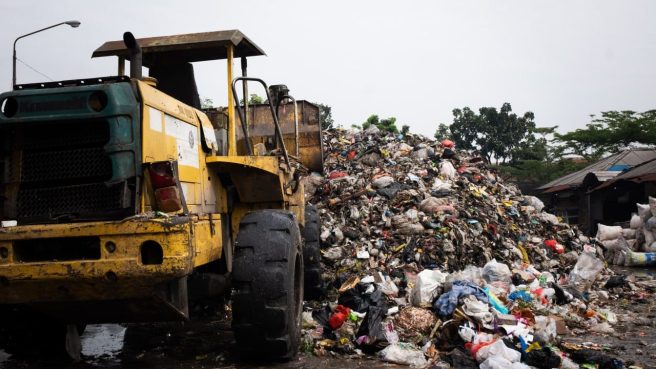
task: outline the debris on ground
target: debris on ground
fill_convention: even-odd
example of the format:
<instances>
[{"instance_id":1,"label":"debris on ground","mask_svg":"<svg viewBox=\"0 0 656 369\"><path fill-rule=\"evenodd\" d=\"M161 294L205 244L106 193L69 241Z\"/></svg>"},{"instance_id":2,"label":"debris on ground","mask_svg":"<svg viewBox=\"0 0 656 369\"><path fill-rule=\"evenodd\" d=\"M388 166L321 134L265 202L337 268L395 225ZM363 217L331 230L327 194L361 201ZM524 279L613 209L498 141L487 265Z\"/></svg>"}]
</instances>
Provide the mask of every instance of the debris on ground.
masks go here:
<instances>
[{"instance_id":1,"label":"debris on ground","mask_svg":"<svg viewBox=\"0 0 656 369\"><path fill-rule=\"evenodd\" d=\"M418 367L457 368L535 368L624 367L622 360L566 342L564 336L573 331L599 335L613 334L618 315L605 307L611 290L617 293L636 287L604 266L605 241L637 233L614 228L593 240L554 215L544 212L544 203L532 196L524 196L516 185L502 180L478 153L459 151L450 140L439 142L417 135L397 135L370 128L362 131L334 129L324 132L325 173L312 173L306 196L319 210L322 220L321 241L326 288L324 301L305 305L314 320L304 320L305 351L321 356L330 353L347 357L374 355L386 361Z\"/></svg>"}]
</instances>

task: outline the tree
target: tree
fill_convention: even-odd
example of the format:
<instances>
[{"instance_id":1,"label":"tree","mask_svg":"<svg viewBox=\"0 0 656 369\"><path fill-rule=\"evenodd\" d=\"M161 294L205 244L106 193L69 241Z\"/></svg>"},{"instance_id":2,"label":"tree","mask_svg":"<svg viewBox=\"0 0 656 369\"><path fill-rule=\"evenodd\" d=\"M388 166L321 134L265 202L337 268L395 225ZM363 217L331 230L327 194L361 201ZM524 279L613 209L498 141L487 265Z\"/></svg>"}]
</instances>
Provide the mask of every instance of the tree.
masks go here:
<instances>
[{"instance_id":1,"label":"tree","mask_svg":"<svg viewBox=\"0 0 656 369\"><path fill-rule=\"evenodd\" d=\"M386 131L392 133L400 133L396 125L396 117L391 117L384 119L379 119L378 115L372 114L374 115L369 116L366 121L362 124L362 128L366 130L368 128L372 125L374 125L382 131Z\"/></svg>"},{"instance_id":2,"label":"tree","mask_svg":"<svg viewBox=\"0 0 656 369\"><path fill-rule=\"evenodd\" d=\"M636 146L656 146L656 110L650 110L642 113L631 111L612 111L602 112L600 118L591 117L591 123L587 124L585 128L562 134L554 134L556 141L561 144L560 150L561 154L577 154L591 160L599 158L609 153L613 153Z\"/></svg>"},{"instance_id":3,"label":"tree","mask_svg":"<svg viewBox=\"0 0 656 369\"><path fill-rule=\"evenodd\" d=\"M533 112L526 112L521 117L513 113L510 103L504 103L499 111L493 107L481 107L478 114L467 107L453 110L454 119L452 124L448 127L452 138L458 147L467 150L477 149L490 161L492 157L505 163L513 160L528 149L536 142L533 133L535 129L534 116Z\"/></svg>"},{"instance_id":4,"label":"tree","mask_svg":"<svg viewBox=\"0 0 656 369\"><path fill-rule=\"evenodd\" d=\"M451 134L450 129L449 131L449 126L443 123L440 123L434 135L435 138L440 141L450 138Z\"/></svg>"},{"instance_id":5,"label":"tree","mask_svg":"<svg viewBox=\"0 0 656 369\"><path fill-rule=\"evenodd\" d=\"M321 127L323 130L332 128L334 123L334 121L332 117L332 108L329 106L324 104L318 103L314 103L319 109L319 118L321 123Z\"/></svg>"},{"instance_id":6,"label":"tree","mask_svg":"<svg viewBox=\"0 0 656 369\"><path fill-rule=\"evenodd\" d=\"M250 94L250 97L248 103L250 105L255 105L264 103L264 98L256 94ZM243 105L244 103L243 97L238 104Z\"/></svg>"}]
</instances>

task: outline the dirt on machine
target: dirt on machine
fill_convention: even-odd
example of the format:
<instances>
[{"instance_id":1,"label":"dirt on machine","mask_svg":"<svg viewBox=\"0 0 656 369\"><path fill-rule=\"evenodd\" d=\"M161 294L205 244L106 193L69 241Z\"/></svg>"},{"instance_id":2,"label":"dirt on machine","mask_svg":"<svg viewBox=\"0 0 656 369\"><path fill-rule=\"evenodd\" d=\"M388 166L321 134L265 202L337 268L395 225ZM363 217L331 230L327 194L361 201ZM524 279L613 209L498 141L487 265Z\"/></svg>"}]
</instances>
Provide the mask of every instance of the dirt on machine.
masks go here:
<instances>
[{"instance_id":1,"label":"dirt on machine","mask_svg":"<svg viewBox=\"0 0 656 369\"><path fill-rule=\"evenodd\" d=\"M299 346L302 300L322 293L319 244L320 221L317 210L305 204L303 178L310 171L322 171L321 127L317 105L293 98L285 85L267 86L263 80L247 76L247 58L265 54L260 48L238 30L135 39L128 31L120 41L107 42L93 52L93 57L118 57L118 76L18 85L0 96L0 315L0 347L15 355L44 354L80 359L80 338L86 324L189 320L189 304L195 301L232 301L234 335L240 348L268 358L289 359L295 356ZM228 102L225 107L201 109L192 62L226 60ZM255 86L267 96L264 104L243 104ZM235 76L236 58L241 62L241 76ZM149 69L149 76L142 76L143 66Z\"/></svg>"}]
</instances>

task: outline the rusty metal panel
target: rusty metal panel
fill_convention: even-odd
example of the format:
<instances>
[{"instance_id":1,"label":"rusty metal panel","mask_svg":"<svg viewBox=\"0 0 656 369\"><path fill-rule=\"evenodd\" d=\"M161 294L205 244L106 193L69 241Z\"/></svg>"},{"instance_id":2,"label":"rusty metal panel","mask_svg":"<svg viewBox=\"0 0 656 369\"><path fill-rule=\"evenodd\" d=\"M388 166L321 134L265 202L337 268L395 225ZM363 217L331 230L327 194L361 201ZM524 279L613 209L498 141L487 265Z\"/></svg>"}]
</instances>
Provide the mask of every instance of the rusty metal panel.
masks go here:
<instances>
[{"instance_id":1,"label":"rusty metal panel","mask_svg":"<svg viewBox=\"0 0 656 369\"><path fill-rule=\"evenodd\" d=\"M281 104L279 112L279 121L284 141L290 155L298 157L301 163L312 171L323 172L323 155L321 133L321 127L319 119L319 108L315 105L303 100L297 101L298 111L299 153L295 153L294 122L294 108L293 103ZM248 128L253 146L261 142L268 148L273 148L275 141L275 137L273 119L268 104L252 105L249 110ZM244 135L242 129L237 129L237 135L238 155L246 155Z\"/></svg>"},{"instance_id":2,"label":"rusty metal panel","mask_svg":"<svg viewBox=\"0 0 656 369\"><path fill-rule=\"evenodd\" d=\"M265 55L264 51L238 30L219 31L143 38L137 40L143 50L143 65L149 67L158 61L165 61L170 64L175 63L193 62L223 59L227 59L226 46L231 45L235 48L235 57L244 57ZM123 40L106 42L92 53L92 57L116 56L130 60L131 55Z\"/></svg>"}]
</instances>

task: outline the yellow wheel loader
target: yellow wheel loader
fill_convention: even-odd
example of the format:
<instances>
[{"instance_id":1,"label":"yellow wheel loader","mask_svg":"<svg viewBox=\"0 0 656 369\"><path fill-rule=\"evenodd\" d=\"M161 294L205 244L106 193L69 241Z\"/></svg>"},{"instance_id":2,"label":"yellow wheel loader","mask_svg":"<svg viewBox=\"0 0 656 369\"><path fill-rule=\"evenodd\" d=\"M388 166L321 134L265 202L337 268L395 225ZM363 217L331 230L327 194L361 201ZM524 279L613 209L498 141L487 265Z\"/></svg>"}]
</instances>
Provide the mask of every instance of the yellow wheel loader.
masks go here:
<instances>
[{"instance_id":1,"label":"yellow wheel loader","mask_svg":"<svg viewBox=\"0 0 656 369\"><path fill-rule=\"evenodd\" d=\"M308 171L322 171L321 129L316 105L292 99L284 85L267 86L263 81L247 76L247 58L265 53L238 30L137 39L127 31L121 41L107 42L93 52L93 57L118 57L118 76L18 85L0 96L0 331L0 346L12 354L39 352L80 358L80 335L87 323L170 321L189 319L189 300L221 298L231 291L234 333L239 346L270 358L291 359L298 350L303 295L320 293L319 217L315 209L305 204L303 178ZM192 62L226 59L228 99L226 108L201 110ZM258 106L238 103L238 86L246 102L249 82L262 84L268 101ZM234 58L241 58L242 76L233 76ZM149 67L149 77L142 76L142 66ZM126 59L130 67L129 77L125 75Z\"/></svg>"}]
</instances>

